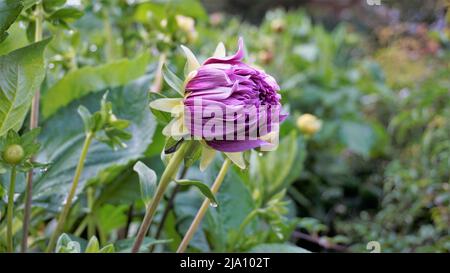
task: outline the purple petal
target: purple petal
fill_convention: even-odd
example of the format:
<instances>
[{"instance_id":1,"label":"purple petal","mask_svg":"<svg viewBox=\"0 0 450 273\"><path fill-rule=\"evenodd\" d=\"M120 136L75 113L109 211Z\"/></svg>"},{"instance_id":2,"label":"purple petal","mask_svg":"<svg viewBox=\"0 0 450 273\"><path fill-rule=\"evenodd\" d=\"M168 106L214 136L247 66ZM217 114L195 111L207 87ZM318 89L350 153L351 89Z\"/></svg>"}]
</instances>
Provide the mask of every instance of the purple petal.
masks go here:
<instances>
[{"instance_id":1,"label":"purple petal","mask_svg":"<svg viewBox=\"0 0 450 273\"><path fill-rule=\"evenodd\" d=\"M241 152L262 146L267 144L267 142L257 139L259 140L237 140L231 141L221 140L217 140L207 141L207 144L213 148L219 151L226 152Z\"/></svg>"},{"instance_id":2,"label":"purple petal","mask_svg":"<svg viewBox=\"0 0 450 273\"><path fill-rule=\"evenodd\" d=\"M204 65L208 64L217 63L233 63L238 62L242 60L244 56L244 45L242 37L240 37L238 43L238 49L236 53L234 55L222 58L212 57L207 59L204 63Z\"/></svg>"}]
</instances>

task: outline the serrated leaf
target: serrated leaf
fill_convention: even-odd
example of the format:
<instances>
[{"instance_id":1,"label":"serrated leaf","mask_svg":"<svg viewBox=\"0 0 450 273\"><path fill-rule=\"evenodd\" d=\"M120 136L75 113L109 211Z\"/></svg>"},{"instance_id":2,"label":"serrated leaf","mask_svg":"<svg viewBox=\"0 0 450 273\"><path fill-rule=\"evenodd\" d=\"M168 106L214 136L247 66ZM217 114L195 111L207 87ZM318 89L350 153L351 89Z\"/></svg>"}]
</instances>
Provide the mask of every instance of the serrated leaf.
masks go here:
<instances>
[{"instance_id":1,"label":"serrated leaf","mask_svg":"<svg viewBox=\"0 0 450 273\"><path fill-rule=\"evenodd\" d=\"M72 71L68 73L42 96L42 114L45 119L56 113L61 108L67 105L73 101L93 92L98 92L103 91L107 88L117 87L128 83L136 79L144 74L150 59L150 54L144 54L132 60L125 59L114 61L110 63L93 67L88 66Z\"/></svg>"},{"instance_id":2,"label":"serrated leaf","mask_svg":"<svg viewBox=\"0 0 450 273\"><path fill-rule=\"evenodd\" d=\"M140 161L139 161L134 165L133 170L138 173L139 179L140 187L142 198L145 204L148 204L152 198L154 194L156 188L157 182L157 176L155 172Z\"/></svg>"},{"instance_id":3,"label":"serrated leaf","mask_svg":"<svg viewBox=\"0 0 450 273\"><path fill-rule=\"evenodd\" d=\"M200 181L190 180L176 180L176 183L182 186L193 186L197 188L205 197L209 199L212 205L217 206L217 200L215 196L212 192L208 186Z\"/></svg>"},{"instance_id":4,"label":"serrated leaf","mask_svg":"<svg viewBox=\"0 0 450 273\"><path fill-rule=\"evenodd\" d=\"M43 52L50 39L44 40L19 49L0 57L0 136L4 134L10 129L19 130L26 115L35 92L39 87L44 78L45 74Z\"/></svg>"}]
</instances>

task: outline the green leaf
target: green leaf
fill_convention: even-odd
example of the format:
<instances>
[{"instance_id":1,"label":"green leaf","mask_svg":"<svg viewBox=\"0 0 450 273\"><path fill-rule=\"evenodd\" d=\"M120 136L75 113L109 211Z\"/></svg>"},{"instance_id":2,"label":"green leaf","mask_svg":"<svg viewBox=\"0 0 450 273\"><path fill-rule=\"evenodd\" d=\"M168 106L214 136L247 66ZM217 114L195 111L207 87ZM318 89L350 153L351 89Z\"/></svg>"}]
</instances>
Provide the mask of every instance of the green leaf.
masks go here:
<instances>
[{"instance_id":1,"label":"green leaf","mask_svg":"<svg viewBox=\"0 0 450 273\"><path fill-rule=\"evenodd\" d=\"M97 215L98 228L99 228L102 234L108 235L116 229L125 226L127 219L126 213L128 209L128 205L120 205L116 206L108 204L105 204L98 209L96 213Z\"/></svg>"},{"instance_id":2,"label":"green leaf","mask_svg":"<svg viewBox=\"0 0 450 273\"><path fill-rule=\"evenodd\" d=\"M298 247L294 245L288 244L278 244L275 243L271 244L261 244L254 247L248 252L253 253L309 253L311 252L303 248Z\"/></svg>"},{"instance_id":3,"label":"green leaf","mask_svg":"<svg viewBox=\"0 0 450 273\"><path fill-rule=\"evenodd\" d=\"M42 162L55 162L47 171L39 176L35 182L33 199L43 206L55 206L59 207L70 186L84 140L84 126L76 110L80 104L84 106L92 112L98 110L98 104L104 92L95 92L79 100L74 101L68 106L63 108L44 123L40 137L42 148L36 159ZM133 82L128 85L111 89L108 98L113 104L115 113L118 117L130 120L130 126L126 130L133 135L133 139L126 141L127 147L123 149L113 150L105 144L94 140L89 149L83 172L80 178L80 184L76 192L81 191L88 180L94 181L100 178L103 172L109 169L117 167L123 168L132 162L142 157L151 142L156 126L156 121L148 109L148 100L147 93L152 79L146 76Z\"/></svg>"},{"instance_id":4,"label":"green leaf","mask_svg":"<svg viewBox=\"0 0 450 273\"><path fill-rule=\"evenodd\" d=\"M81 247L79 243L75 241L72 240L67 234L63 233L58 239L55 252L58 253L81 253Z\"/></svg>"},{"instance_id":5,"label":"green leaf","mask_svg":"<svg viewBox=\"0 0 450 273\"><path fill-rule=\"evenodd\" d=\"M57 7L64 5L66 2L66 0L43 0L43 6L45 10L46 11L48 12L52 10Z\"/></svg>"},{"instance_id":6,"label":"green leaf","mask_svg":"<svg viewBox=\"0 0 450 273\"><path fill-rule=\"evenodd\" d=\"M113 244L109 244L105 246L99 250L99 253L114 253L115 251L114 245Z\"/></svg>"},{"instance_id":7,"label":"green leaf","mask_svg":"<svg viewBox=\"0 0 450 273\"><path fill-rule=\"evenodd\" d=\"M15 21L15 23L11 25L7 33L4 34L6 39L2 42L0 44L0 55L4 55L14 50L27 46L29 43L26 34L26 30L20 27L19 23Z\"/></svg>"},{"instance_id":8,"label":"green leaf","mask_svg":"<svg viewBox=\"0 0 450 273\"><path fill-rule=\"evenodd\" d=\"M98 239L94 236L89 240L87 247L86 245L85 253L98 253L100 248Z\"/></svg>"},{"instance_id":9,"label":"green leaf","mask_svg":"<svg viewBox=\"0 0 450 273\"><path fill-rule=\"evenodd\" d=\"M150 54L144 54L132 60L124 59L115 61L107 64L94 67L85 67L69 72L59 81L55 85L45 92L42 98L42 116L46 119L57 112L61 108L67 105L73 101L93 92L98 92L110 87L117 87L128 83L144 74L150 59Z\"/></svg>"},{"instance_id":10,"label":"green leaf","mask_svg":"<svg viewBox=\"0 0 450 273\"><path fill-rule=\"evenodd\" d=\"M197 188L206 198L208 198L213 206L217 206L218 203L216 198L208 186L200 181L190 180L182 179L184 180L176 180L175 182L180 185L183 186L193 186Z\"/></svg>"},{"instance_id":11,"label":"green leaf","mask_svg":"<svg viewBox=\"0 0 450 273\"><path fill-rule=\"evenodd\" d=\"M39 87L44 78L45 74L43 52L50 39L47 39L40 42L32 44L23 48L14 51L6 55L0 57L0 136L4 134L10 129L18 130L21 126L29 108L32 99L35 92Z\"/></svg>"},{"instance_id":12,"label":"green leaf","mask_svg":"<svg viewBox=\"0 0 450 273\"><path fill-rule=\"evenodd\" d=\"M367 158L369 155L373 145L375 142L375 134L370 126L362 123L355 122L351 122L347 121L342 123L340 130L340 137L342 142L345 143L350 150L362 156Z\"/></svg>"},{"instance_id":13,"label":"green leaf","mask_svg":"<svg viewBox=\"0 0 450 273\"><path fill-rule=\"evenodd\" d=\"M306 157L306 151L302 139L298 139L295 131L294 131L282 139L281 140L276 151L266 153L261 157L257 156L258 161L257 164L250 164L250 168L256 168L252 173L262 174L266 185L265 190L269 196L276 193L287 186L294 179L299 175L303 167L303 162ZM273 175L275 172L277 175Z\"/></svg>"},{"instance_id":14,"label":"green leaf","mask_svg":"<svg viewBox=\"0 0 450 273\"><path fill-rule=\"evenodd\" d=\"M231 230L237 230L240 226L242 222L247 216L250 213L255 209L255 205L253 199L249 190L234 169L229 169L226 175L222 185L217 195L217 200L220 205L215 209L209 211L217 211L218 216L218 220L224 231L227 233ZM206 175L210 175L212 180L216 176L221 166L223 161L215 159L213 163L214 165L209 167L206 172Z\"/></svg>"},{"instance_id":15,"label":"green leaf","mask_svg":"<svg viewBox=\"0 0 450 273\"><path fill-rule=\"evenodd\" d=\"M157 176L155 172L140 161L139 161L134 165L133 170L138 173L139 179L140 187L142 198L145 204L148 204L152 198L154 194L156 188L157 182Z\"/></svg>"},{"instance_id":16,"label":"green leaf","mask_svg":"<svg viewBox=\"0 0 450 273\"><path fill-rule=\"evenodd\" d=\"M0 0L0 42L2 42L7 36L6 30L11 26L19 15L22 9L23 9L23 5L21 1L15 0Z\"/></svg>"},{"instance_id":17,"label":"green leaf","mask_svg":"<svg viewBox=\"0 0 450 273\"><path fill-rule=\"evenodd\" d=\"M50 15L48 19L51 20L65 20L63 21L70 20L75 20L80 18L83 16L83 12L80 10L76 8L70 7L66 7L68 8L62 8L57 10Z\"/></svg>"},{"instance_id":18,"label":"green leaf","mask_svg":"<svg viewBox=\"0 0 450 273\"><path fill-rule=\"evenodd\" d=\"M184 84L182 80L174 73L169 69L167 65L165 65L163 71L162 70L164 78L168 85L172 88L178 93L182 96L184 96Z\"/></svg>"}]
</instances>

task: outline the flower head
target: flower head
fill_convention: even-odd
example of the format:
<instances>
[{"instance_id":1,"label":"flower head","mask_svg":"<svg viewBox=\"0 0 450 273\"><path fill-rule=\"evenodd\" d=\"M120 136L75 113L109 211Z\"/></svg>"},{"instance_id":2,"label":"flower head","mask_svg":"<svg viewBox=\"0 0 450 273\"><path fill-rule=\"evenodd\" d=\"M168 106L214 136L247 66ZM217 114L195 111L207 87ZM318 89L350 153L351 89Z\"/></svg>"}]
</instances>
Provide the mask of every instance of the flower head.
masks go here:
<instances>
[{"instance_id":1,"label":"flower head","mask_svg":"<svg viewBox=\"0 0 450 273\"><path fill-rule=\"evenodd\" d=\"M187 67L188 71L184 84L184 97L180 99L165 99L152 102L151 106L159 110L171 112L175 119L164 129L163 133L169 136L199 139L205 144L206 149L222 151L228 155L235 154L255 148L270 149L277 145L279 123L285 119L286 115L281 114L281 97L278 93L280 88L274 78L263 71L243 62L244 54L244 47L243 40L239 38L239 47L236 53L227 57L223 43L218 45L213 56L209 58L201 65L189 49L182 47L188 59ZM206 151L202 154L214 154L210 151Z\"/></svg>"},{"instance_id":2,"label":"flower head","mask_svg":"<svg viewBox=\"0 0 450 273\"><path fill-rule=\"evenodd\" d=\"M280 114L281 106L280 101L281 97L278 93L280 88L272 76L243 62L244 52L243 39L239 39L239 50L233 55L226 57L224 47L219 46L214 56L208 59L196 70L195 75L186 82L184 103L186 123L192 136L203 138L214 149L225 152L240 152L268 144L261 137L278 130L278 123L286 117ZM199 109L203 115L198 115Z\"/></svg>"}]
</instances>

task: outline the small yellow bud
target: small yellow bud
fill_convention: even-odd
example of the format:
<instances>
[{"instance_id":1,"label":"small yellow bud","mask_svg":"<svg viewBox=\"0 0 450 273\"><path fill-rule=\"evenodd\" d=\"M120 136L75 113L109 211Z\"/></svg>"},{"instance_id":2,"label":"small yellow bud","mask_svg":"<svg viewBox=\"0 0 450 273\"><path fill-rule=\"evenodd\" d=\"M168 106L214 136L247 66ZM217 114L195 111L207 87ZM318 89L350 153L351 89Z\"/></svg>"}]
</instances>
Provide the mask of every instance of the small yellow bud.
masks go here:
<instances>
[{"instance_id":1,"label":"small yellow bud","mask_svg":"<svg viewBox=\"0 0 450 273\"><path fill-rule=\"evenodd\" d=\"M297 120L297 126L302 133L309 136L313 135L318 132L321 128L322 124L322 121L315 116L311 114L302 114Z\"/></svg>"},{"instance_id":2,"label":"small yellow bud","mask_svg":"<svg viewBox=\"0 0 450 273\"><path fill-rule=\"evenodd\" d=\"M194 31L195 31L195 22L193 18L181 15L176 15L175 18L177 25L180 29L187 33Z\"/></svg>"},{"instance_id":3,"label":"small yellow bud","mask_svg":"<svg viewBox=\"0 0 450 273\"><path fill-rule=\"evenodd\" d=\"M15 165L19 163L23 159L24 155L24 151L22 147L20 145L16 144L12 144L12 145L7 146L2 156L5 161L9 164Z\"/></svg>"}]
</instances>

